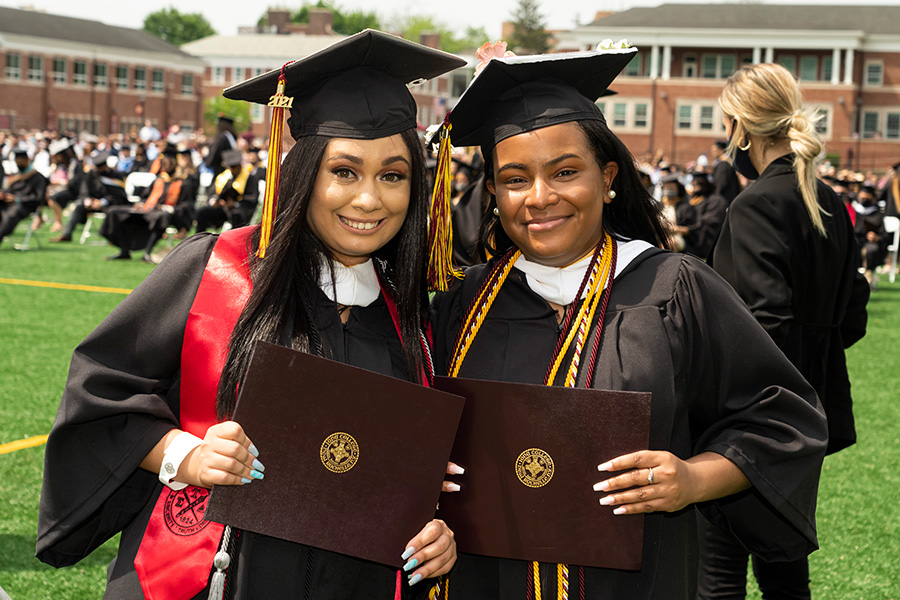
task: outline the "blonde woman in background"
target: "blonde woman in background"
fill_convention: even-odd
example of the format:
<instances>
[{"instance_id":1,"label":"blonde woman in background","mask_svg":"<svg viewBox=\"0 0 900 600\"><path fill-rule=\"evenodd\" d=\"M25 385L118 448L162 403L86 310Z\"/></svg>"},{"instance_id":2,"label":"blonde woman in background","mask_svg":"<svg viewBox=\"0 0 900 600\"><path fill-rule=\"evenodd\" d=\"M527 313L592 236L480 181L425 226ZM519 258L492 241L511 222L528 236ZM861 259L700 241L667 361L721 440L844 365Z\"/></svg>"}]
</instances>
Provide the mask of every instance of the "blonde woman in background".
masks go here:
<instances>
[{"instance_id":1,"label":"blonde woman in background","mask_svg":"<svg viewBox=\"0 0 900 600\"><path fill-rule=\"evenodd\" d=\"M868 286L857 270L859 253L847 212L831 188L816 179L815 161L824 147L814 128L816 118L803 109L801 92L793 74L777 64L760 64L741 68L729 78L719 99L729 140L727 149L738 172L754 182L736 197L729 209L720 235L708 261L737 291L764 329L815 389L824 406L828 422L830 453L854 444L856 437L844 350L865 335ZM747 553L730 534L700 517L701 546L700 599L745 598ZM754 570L764 599L810 599L808 559L769 562L753 557Z\"/></svg>"}]
</instances>

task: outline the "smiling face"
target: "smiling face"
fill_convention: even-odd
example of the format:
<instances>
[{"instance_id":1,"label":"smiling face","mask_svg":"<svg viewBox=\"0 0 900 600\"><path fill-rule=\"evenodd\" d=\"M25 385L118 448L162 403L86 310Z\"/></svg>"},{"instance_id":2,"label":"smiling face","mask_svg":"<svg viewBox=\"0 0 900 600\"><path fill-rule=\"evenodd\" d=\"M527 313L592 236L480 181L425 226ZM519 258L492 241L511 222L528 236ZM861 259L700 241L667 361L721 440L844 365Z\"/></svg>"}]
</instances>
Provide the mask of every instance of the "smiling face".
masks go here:
<instances>
[{"instance_id":1,"label":"smiling face","mask_svg":"<svg viewBox=\"0 0 900 600\"><path fill-rule=\"evenodd\" d=\"M602 221L603 205L611 201L608 191L618 171L617 163L611 162L602 167L598 164L587 138L577 123L569 122L544 128L510 137L497 144L494 151L494 179L487 182L488 188L496 197L500 221L507 234L528 260L549 266L562 267L577 261L592 251L603 237Z\"/></svg>"},{"instance_id":2,"label":"smiling face","mask_svg":"<svg viewBox=\"0 0 900 600\"><path fill-rule=\"evenodd\" d=\"M368 140L337 138L329 141L320 164L307 214L307 220L311 229L331 252L334 259L347 266L364 263L373 253L388 243L399 231L405 221L410 199L411 159L408 148L398 134L390 137Z\"/></svg>"}]
</instances>

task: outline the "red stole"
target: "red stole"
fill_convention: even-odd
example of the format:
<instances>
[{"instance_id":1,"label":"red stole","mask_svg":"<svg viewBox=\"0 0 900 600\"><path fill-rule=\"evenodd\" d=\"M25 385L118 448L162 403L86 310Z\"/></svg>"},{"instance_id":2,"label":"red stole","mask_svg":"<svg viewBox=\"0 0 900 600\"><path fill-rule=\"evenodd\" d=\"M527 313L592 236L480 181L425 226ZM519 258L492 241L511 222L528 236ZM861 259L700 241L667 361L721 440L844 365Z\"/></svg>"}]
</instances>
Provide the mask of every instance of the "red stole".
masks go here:
<instances>
[{"instance_id":1,"label":"red stole","mask_svg":"<svg viewBox=\"0 0 900 600\"><path fill-rule=\"evenodd\" d=\"M209 427L218 421L215 408L218 384L227 356L231 333L250 295L252 284L247 264L250 236L254 228L246 227L231 230L219 236L210 257L188 316L182 348L180 399L180 428L202 438ZM135 567L145 597L150 600L186 600L192 598L206 587L215 554L224 529L223 525L203 520L209 492L205 489L190 486L177 492L165 486L156 503L135 560Z\"/></svg>"}]
</instances>

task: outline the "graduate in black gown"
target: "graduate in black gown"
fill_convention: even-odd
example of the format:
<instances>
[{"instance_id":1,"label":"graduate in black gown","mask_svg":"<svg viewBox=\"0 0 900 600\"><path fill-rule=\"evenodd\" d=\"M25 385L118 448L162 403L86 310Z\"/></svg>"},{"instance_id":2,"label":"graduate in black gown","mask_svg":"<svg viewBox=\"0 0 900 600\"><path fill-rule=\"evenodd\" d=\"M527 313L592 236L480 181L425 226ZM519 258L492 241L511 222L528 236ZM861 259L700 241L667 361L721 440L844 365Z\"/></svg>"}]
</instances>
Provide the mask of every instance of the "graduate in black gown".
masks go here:
<instances>
[{"instance_id":1,"label":"graduate in black gown","mask_svg":"<svg viewBox=\"0 0 900 600\"><path fill-rule=\"evenodd\" d=\"M202 519L209 486L250 484L265 477L266 455L279 449L256 447L237 423L228 420L255 340L277 343L392 376L428 384L428 348L421 330L427 301L425 282L428 208L423 149L416 135L415 104L406 83L436 76L465 63L459 58L370 29L282 69L287 94L295 96L289 124L296 143L284 162L276 215L258 227L236 229L220 235L198 235L178 246L128 298L76 349L58 417L48 440L37 542L37 557L55 567L74 564L121 530L122 534L117 557L109 569L106 598L207 598L210 583L223 586L227 598L382 599L424 597L456 561L453 534L442 521L432 520L397 554L408 560L404 572L359 559L222 526ZM267 103L278 87L276 71L225 90L228 97ZM267 210L275 210L275 197L266 196Z\"/></svg>"},{"instance_id":2,"label":"graduate in black gown","mask_svg":"<svg viewBox=\"0 0 900 600\"><path fill-rule=\"evenodd\" d=\"M12 233L19 222L35 212L45 200L49 182L46 177L34 170L32 162L25 150L15 150L14 156L18 171L7 178L4 188L0 189L0 243L7 236Z\"/></svg>"},{"instance_id":3,"label":"graduate in black gown","mask_svg":"<svg viewBox=\"0 0 900 600\"><path fill-rule=\"evenodd\" d=\"M794 76L779 64L761 64L741 68L729 78L719 100L735 168L754 183L738 195L730 205L723 228L710 257L710 265L732 285L770 337L815 389L828 419L828 453L835 452L856 442L849 381L844 350L865 335L869 289L858 270L859 258L848 214L833 191L815 177L815 161L825 147L814 129L815 118L804 110L801 92ZM700 598L729 600L746 595L747 551L730 532L701 520L702 545ZM808 560L803 555L792 561L773 561L763 555L753 556L753 569L764 598L810 599Z\"/></svg>"},{"instance_id":4,"label":"graduate in black gown","mask_svg":"<svg viewBox=\"0 0 900 600\"><path fill-rule=\"evenodd\" d=\"M815 497L826 441L825 418L815 393L757 323L730 286L699 259L663 249L666 238L658 206L642 186L631 154L609 129L594 101L633 57L633 49L618 49L536 57L497 58L487 63L451 113L451 139L458 145L481 145L490 200L483 239L493 257L486 264L467 269L464 279L432 302L436 365L451 376L653 393L649 449L622 457L596 456L599 472L584 473L585 484L598 492L595 511L611 511L622 520L645 514L640 571L569 566L567 581L558 566L461 553L448 581L449 597L469 600L554 598L694 600L697 592L697 511L734 533L751 551L773 560L800 558L816 548ZM567 348L557 344L583 324L586 333ZM555 358L562 362L555 378L547 370ZM626 471L612 479L603 473L615 470ZM473 315L484 315L480 328ZM462 548L464 531L456 534Z\"/></svg>"},{"instance_id":5,"label":"graduate in black gown","mask_svg":"<svg viewBox=\"0 0 900 600\"><path fill-rule=\"evenodd\" d=\"M728 207L727 203L723 197L715 193L713 185L706 174L702 172L694 172L687 190L690 198L689 202L695 212L695 220L690 227L685 238L685 252L703 259L707 258L712 247L721 230Z\"/></svg>"}]
</instances>

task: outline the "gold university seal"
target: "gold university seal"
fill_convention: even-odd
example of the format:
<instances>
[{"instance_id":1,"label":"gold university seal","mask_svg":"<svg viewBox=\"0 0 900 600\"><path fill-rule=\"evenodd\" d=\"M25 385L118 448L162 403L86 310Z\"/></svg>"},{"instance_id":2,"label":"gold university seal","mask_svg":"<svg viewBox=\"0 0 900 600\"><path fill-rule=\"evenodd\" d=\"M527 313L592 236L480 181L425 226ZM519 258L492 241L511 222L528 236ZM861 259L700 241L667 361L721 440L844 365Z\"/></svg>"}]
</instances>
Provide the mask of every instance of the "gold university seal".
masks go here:
<instances>
[{"instance_id":1,"label":"gold university seal","mask_svg":"<svg viewBox=\"0 0 900 600\"><path fill-rule=\"evenodd\" d=\"M552 479L555 470L554 463L550 455L542 449L536 448L529 448L521 453L516 460L515 469L518 479L525 485L529 487L536 488L544 486Z\"/></svg>"},{"instance_id":2,"label":"gold university seal","mask_svg":"<svg viewBox=\"0 0 900 600\"><path fill-rule=\"evenodd\" d=\"M328 436L324 441L320 449L320 458L323 465L329 470L335 473L345 473L354 467L359 457L359 448L357 442L350 434L342 432L337 432Z\"/></svg>"}]
</instances>

